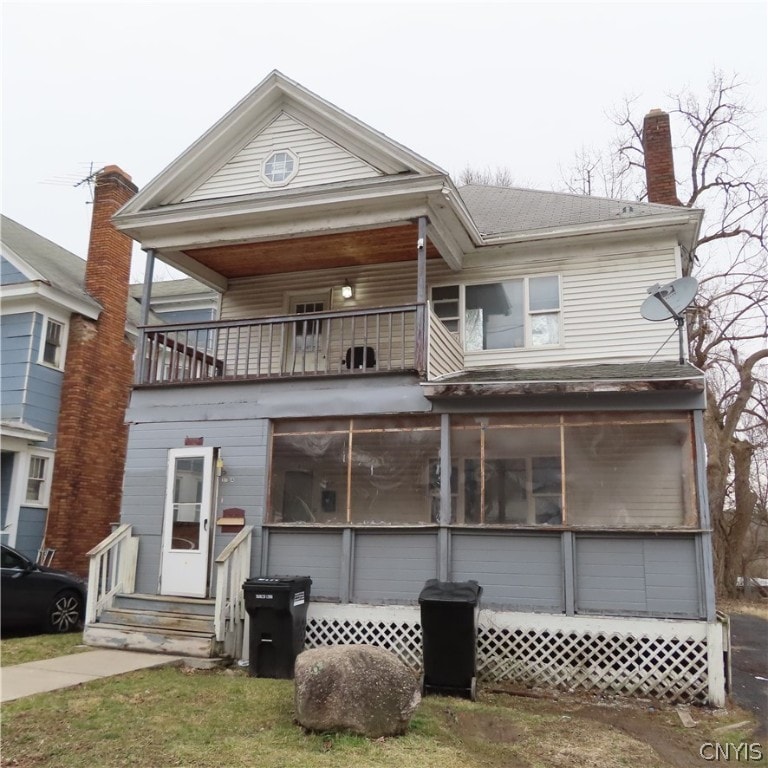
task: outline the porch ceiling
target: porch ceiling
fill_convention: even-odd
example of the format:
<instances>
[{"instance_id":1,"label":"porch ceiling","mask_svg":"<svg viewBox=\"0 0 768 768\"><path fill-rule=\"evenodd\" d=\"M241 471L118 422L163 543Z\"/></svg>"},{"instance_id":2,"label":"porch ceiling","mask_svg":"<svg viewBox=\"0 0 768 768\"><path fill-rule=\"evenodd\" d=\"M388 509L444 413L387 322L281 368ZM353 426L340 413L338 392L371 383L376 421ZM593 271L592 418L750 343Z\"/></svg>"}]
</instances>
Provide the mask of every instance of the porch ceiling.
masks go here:
<instances>
[{"instance_id":1,"label":"porch ceiling","mask_svg":"<svg viewBox=\"0 0 768 768\"><path fill-rule=\"evenodd\" d=\"M242 243L184 250L184 255L227 279L300 271L407 261L416 259L418 230L417 223L403 225L259 242ZM432 242L427 243L427 258L438 258L440 254Z\"/></svg>"}]
</instances>

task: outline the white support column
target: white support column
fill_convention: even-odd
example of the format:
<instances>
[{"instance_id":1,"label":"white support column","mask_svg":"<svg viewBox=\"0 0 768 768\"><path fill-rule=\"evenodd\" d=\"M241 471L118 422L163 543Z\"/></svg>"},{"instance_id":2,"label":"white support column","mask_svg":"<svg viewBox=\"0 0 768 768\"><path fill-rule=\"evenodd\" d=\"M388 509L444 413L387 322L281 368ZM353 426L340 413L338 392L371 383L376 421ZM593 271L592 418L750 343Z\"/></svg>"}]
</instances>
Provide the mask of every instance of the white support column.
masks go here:
<instances>
[{"instance_id":1,"label":"white support column","mask_svg":"<svg viewBox=\"0 0 768 768\"><path fill-rule=\"evenodd\" d=\"M710 621L707 625L707 653L708 675L708 701L710 706L719 708L724 706L726 701L725 682L725 665L724 652L727 645L724 636L728 624L722 624L718 621Z\"/></svg>"}]
</instances>

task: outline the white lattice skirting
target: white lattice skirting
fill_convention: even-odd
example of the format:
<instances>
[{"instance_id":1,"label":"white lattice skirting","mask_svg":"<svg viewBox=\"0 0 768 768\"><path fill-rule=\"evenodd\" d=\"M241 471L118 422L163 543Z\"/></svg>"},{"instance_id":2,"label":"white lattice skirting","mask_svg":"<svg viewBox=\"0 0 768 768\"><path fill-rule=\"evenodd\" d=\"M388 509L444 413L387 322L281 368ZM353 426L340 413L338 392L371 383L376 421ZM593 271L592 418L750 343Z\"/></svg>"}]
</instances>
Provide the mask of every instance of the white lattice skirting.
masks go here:
<instances>
[{"instance_id":1,"label":"white lattice skirting","mask_svg":"<svg viewBox=\"0 0 768 768\"><path fill-rule=\"evenodd\" d=\"M477 655L478 677L481 682L500 681L553 688L649 697L673 703L691 702L721 706L725 701L723 662L724 632L716 622L563 616L499 612L482 610L479 617ZM367 643L390 649L414 669L420 669L422 662L422 638L419 608L401 606L337 605L316 603L309 606L305 648L339 644Z\"/></svg>"}]
</instances>

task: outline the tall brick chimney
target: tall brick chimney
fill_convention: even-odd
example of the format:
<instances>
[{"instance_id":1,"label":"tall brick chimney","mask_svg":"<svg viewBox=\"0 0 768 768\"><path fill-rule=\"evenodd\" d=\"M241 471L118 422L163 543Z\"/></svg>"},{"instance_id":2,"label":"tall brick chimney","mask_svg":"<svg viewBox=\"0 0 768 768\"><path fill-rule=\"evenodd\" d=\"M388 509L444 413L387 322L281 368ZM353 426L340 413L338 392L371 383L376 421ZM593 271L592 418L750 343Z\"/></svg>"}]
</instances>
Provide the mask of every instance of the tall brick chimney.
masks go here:
<instances>
[{"instance_id":1,"label":"tall brick chimney","mask_svg":"<svg viewBox=\"0 0 768 768\"><path fill-rule=\"evenodd\" d=\"M675 177L669 115L659 109L652 109L644 118L642 139L644 152L648 195L648 202L679 206Z\"/></svg>"},{"instance_id":2,"label":"tall brick chimney","mask_svg":"<svg viewBox=\"0 0 768 768\"><path fill-rule=\"evenodd\" d=\"M127 429L124 419L133 379L133 346L126 338L125 331L132 248L132 240L111 225L111 216L137 193L137 188L120 168L107 165L96 178L85 282L86 290L103 308L96 322L77 314L71 317L56 441L56 452L44 546L56 549L53 564L85 575L88 568L85 554L110 533L110 522L119 520L124 465L127 445Z\"/></svg>"}]
</instances>

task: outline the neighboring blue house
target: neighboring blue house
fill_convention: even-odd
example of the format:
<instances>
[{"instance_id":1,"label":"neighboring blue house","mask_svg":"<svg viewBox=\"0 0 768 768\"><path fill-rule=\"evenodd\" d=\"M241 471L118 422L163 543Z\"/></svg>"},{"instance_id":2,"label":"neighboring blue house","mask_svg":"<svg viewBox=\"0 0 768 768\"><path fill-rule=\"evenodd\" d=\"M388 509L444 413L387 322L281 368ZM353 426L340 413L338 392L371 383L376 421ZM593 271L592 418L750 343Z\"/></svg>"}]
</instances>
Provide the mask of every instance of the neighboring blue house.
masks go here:
<instances>
[{"instance_id":1,"label":"neighboring blue house","mask_svg":"<svg viewBox=\"0 0 768 768\"><path fill-rule=\"evenodd\" d=\"M0 527L4 541L35 560L43 542L52 483L58 421L70 323L74 314L95 320L103 308L84 290L86 261L9 218L1 216L0 285L2 289L0 340L2 355L0 366L0 439L2 443L0 470ZM173 322L176 306L189 308L178 313L178 320L210 320L216 317L212 293L192 279L158 284L157 289L161 303L166 293L176 297L168 315L161 306L161 316L151 316L151 322ZM126 332L135 342L140 315L139 302L130 297Z\"/></svg>"},{"instance_id":2,"label":"neighboring blue house","mask_svg":"<svg viewBox=\"0 0 768 768\"><path fill-rule=\"evenodd\" d=\"M201 322L217 319L219 306L219 294L209 289L201 283L190 278L154 282L152 286L150 307L153 314L164 323L180 323ZM130 294L137 302L141 301L144 288L143 283L130 285Z\"/></svg>"},{"instance_id":3,"label":"neighboring blue house","mask_svg":"<svg viewBox=\"0 0 768 768\"><path fill-rule=\"evenodd\" d=\"M0 283L2 287L0 338L2 357L0 368L0 436L2 440L2 540L32 558L36 557L44 535L52 478L58 416L65 362L70 318L73 312L95 320L102 307L84 291L86 261L3 215L0 239ZM135 336L134 324L129 330Z\"/></svg>"}]
</instances>

